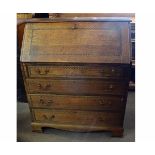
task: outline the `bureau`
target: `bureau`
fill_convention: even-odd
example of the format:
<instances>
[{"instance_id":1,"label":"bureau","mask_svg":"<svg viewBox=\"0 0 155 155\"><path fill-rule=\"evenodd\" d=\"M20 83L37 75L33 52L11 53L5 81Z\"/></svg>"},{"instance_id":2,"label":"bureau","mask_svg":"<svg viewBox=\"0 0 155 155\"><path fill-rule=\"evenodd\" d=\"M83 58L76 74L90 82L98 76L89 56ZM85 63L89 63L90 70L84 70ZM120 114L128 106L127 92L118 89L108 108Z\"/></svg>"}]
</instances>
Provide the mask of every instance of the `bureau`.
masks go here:
<instances>
[{"instance_id":1,"label":"bureau","mask_svg":"<svg viewBox=\"0 0 155 155\"><path fill-rule=\"evenodd\" d=\"M60 129L64 130L85 132L92 131L111 131L113 136L123 136L123 126L127 96L130 71L130 20L126 18L73 18L45 19L40 22L28 22L25 27L20 60L25 87L29 104L32 122L31 121L32 131L42 132L43 128L48 127Z\"/></svg>"}]
</instances>

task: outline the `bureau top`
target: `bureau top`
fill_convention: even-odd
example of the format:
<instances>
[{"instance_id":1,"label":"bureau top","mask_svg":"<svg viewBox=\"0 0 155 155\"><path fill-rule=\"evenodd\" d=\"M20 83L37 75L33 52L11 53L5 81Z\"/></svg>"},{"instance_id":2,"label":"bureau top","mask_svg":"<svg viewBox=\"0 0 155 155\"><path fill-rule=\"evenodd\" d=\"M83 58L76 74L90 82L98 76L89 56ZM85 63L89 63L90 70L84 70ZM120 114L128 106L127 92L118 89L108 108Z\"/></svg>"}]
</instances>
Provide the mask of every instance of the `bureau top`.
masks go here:
<instances>
[{"instance_id":1,"label":"bureau top","mask_svg":"<svg viewBox=\"0 0 155 155\"><path fill-rule=\"evenodd\" d=\"M111 22L109 21L114 22L129 22L133 21L129 18L125 17L72 17L74 18L68 17L64 18L56 17L54 18L32 18L24 19L24 22L29 23L43 23L58 22L69 21L67 22L73 21L88 22L88 21L93 22ZM20 19L19 19L19 20L23 21Z\"/></svg>"},{"instance_id":2,"label":"bureau top","mask_svg":"<svg viewBox=\"0 0 155 155\"><path fill-rule=\"evenodd\" d=\"M123 63L127 64L130 63L130 44L129 19L125 18L98 18L98 20L95 18L87 18L87 20L82 18L78 19L74 18L74 20L65 20L55 19L49 22L49 20L44 20L41 22L34 22L27 23L25 27L23 40L22 47L21 58L21 62L57 62L80 63Z\"/></svg>"}]
</instances>

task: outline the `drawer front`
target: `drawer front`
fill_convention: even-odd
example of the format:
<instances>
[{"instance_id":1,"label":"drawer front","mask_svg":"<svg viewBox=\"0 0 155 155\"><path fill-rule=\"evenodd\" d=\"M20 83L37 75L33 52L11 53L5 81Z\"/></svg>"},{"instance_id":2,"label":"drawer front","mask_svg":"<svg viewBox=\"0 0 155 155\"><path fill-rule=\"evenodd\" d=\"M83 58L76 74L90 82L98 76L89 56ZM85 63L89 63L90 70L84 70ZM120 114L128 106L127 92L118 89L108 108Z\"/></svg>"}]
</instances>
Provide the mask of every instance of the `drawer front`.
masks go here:
<instances>
[{"instance_id":1,"label":"drawer front","mask_svg":"<svg viewBox=\"0 0 155 155\"><path fill-rule=\"evenodd\" d=\"M33 66L29 65L28 68L29 77L65 77L90 78L96 78L111 77L113 78L124 77L126 76L125 72L126 70L121 67L116 67L106 66L102 67L94 66L59 66L43 66L45 65L39 66Z\"/></svg>"},{"instance_id":2,"label":"drawer front","mask_svg":"<svg viewBox=\"0 0 155 155\"><path fill-rule=\"evenodd\" d=\"M87 94L91 95L96 94L124 94L126 87L127 86L125 82L114 82L99 80L59 80L49 80L31 79L27 79L26 81L28 88L28 92L31 93L45 93L64 94Z\"/></svg>"},{"instance_id":3,"label":"drawer front","mask_svg":"<svg viewBox=\"0 0 155 155\"><path fill-rule=\"evenodd\" d=\"M53 123L60 123L65 124L65 123L69 124L69 123L73 124L77 124L94 125L112 125L116 126L118 125L120 126L123 122L123 118L121 113L100 112L86 111L68 110L60 110L38 109L34 109L32 110L35 117L35 121Z\"/></svg>"},{"instance_id":4,"label":"drawer front","mask_svg":"<svg viewBox=\"0 0 155 155\"><path fill-rule=\"evenodd\" d=\"M107 95L101 96L81 96L63 95L56 95L45 94L41 95L29 95L29 97L32 107L42 108L46 108L65 109L70 109L89 110L124 110L125 105L124 100L125 102L125 98L124 97L116 96L111 96Z\"/></svg>"}]
</instances>

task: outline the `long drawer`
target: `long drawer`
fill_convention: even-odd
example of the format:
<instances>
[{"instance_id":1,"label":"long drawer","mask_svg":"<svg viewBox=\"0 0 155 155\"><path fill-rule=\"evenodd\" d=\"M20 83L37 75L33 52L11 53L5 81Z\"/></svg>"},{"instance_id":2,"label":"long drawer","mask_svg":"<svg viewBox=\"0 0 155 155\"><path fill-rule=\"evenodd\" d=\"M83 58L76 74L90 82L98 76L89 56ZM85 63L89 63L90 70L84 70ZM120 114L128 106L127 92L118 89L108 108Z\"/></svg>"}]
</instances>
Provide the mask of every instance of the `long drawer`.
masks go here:
<instances>
[{"instance_id":1,"label":"long drawer","mask_svg":"<svg viewBox=\"0 0 155 155\"><path fill-rule=\"evenodd\" d=\"M31 94L33 95L28 95L32 107L37 108L44 108L63 109L70 109L89 110L118 110L116 111L124 110L125 106L125 102L124 104L125 98L121 96L102 95L104 96L84 96L66 95L55 95L45 94L37 95Z\"/></svg>"},{"instance_id":2,"label":"long drawer","mask_svg":"<svg viewBox=\"0 0 155 155\"><path fill-rule=\"evenodd\" d=\"M127 76L127 71L125 68L117 66L101 66L87 65L81 66L75 65L65 66L57 65L59 66L37 65L28 65L28 71L29 77L64 77L81 78L98 78L109 77L116 78L123 77Z\"/></svg>"},{"instance_id":3,"label":"long drawer","mask_svg":"<svg viewBox=\"0 0 155 155\"><path fill-rule=\"evenodd\" d=\"M45 93L64 94L86 94L91 95L96 94L100 95L103 94L110 94L121 95L125 93L127 86L127 84L124 80L123 82L119 81L112 81L94 80L84 80L86 79L78 80L55 80L37 79L26 79L26 81L28 88L28 93Z\"/></svg>"},{"instance_id":4,"label":"long drawer","mask_svg":"<svg viewBox=\"0 0 155 155\"><path fill-rule=\"evenodd\" d=\"M123 117L122 113L118 113L102 112L87 111L69 110L58 110L40 109L32 109L33 115L34 113L35 121L41 122L56 123L60 123L65 124L65 123L69 124L69 123L73 124L77 124L81 125L83 124L92 126L95 125L104 125L117 126L122 125L122 121Z\"/></svg>"}]
</instances>

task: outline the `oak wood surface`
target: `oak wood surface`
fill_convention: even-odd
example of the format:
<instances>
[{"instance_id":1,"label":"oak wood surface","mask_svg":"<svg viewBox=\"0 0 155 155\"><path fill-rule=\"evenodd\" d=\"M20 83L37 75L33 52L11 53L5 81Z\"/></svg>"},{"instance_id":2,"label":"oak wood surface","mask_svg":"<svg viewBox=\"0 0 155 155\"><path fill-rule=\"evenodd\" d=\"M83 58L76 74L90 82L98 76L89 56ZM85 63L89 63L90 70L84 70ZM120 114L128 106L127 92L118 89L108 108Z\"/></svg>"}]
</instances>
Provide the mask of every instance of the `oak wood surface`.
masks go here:
<instances>
[{"instance_id":1,"label":"oak wood surface","mask_svg":"<svg viewBox=\"0 0 155 155\"><path fill-rule=\"evenodd\" d=\"M26 82L29 94L30 93L45 93L64 94L82 94L94 95L111 94L115 94L120 95L124 94L127 88L128 87L127 82L123 81L124 82L118 81L112 81L94 80L88 80L84 79L80 80L55 80L37 79L26 79Z\"/></svg>"},{"instance_id":2,"label":"oak wood surface","mask_svg":"<svg viewBox=\"0 0 155 155\"><path fill-rule=\"evenodd\" d=\"M74 17L130 17L134 18L135 16L135 14L133 13L49 13L49 17L52 18L62 18L71 17L69 18Z\"/></svg>"},{"instance_id":3,"label":"oak wood surface","mask_svg":"<svg viewBox=\"0 0 155 155\"><path fill-rule=\"evenodd\" d=\"M28 97L30 101L30 106L36 108L48 108L55 109L68 109L87 110L96 110L100 111L105 110L117 111L124 110L125 106L125 96L113 96L109 95L95 96L88 96L70 95L60 95L42 94L30 94L32 95L28 95Z\"/></svg>"},{"instance_id":4,"label":"oak wood surface","mask_svg":"<svg viewBox=\"0 0 155 155\"><path fill-rule=\"evenodd\" d=\"M97 63L130 63L130 53L127 51L130 50L129 41L129 32L128 28L129 24L128 22L93 22L95 23L87 22L63 22L59 23L49 23L45 24L41 23L27 24L25 29L24 42L22 49L21 61L26 62L64 62Z\"/></svg>"},{"instance_id":5,"label":"oak wood surface","mask_svg":"<svg viewBox=\"0 0 155 155\"><path fill-rule=\"evenodd\" d=\"M88 125L92 126L92 125L109 126L121 126L122 124L122 113L118 112L120 113L114 112L116 113L106 112L98 112L92 111L86 112L88 111L68 110L59 110L41 109L33 109L33 112L35 116L35 119L36 121L48 123L49 122L57 123L70 124L75 125L73 124L84 125Z\"/></svg>"},{"instance_id":6,"label":"oak wood surface","mask_svg":"<svg viewBox=\"0 0 155 155\"><path fill-rule=\"evenodd\" d=\"M21 58L21 63L25 86L29 103L32 121L32 131L37 131L42 132L42 128L46 127L50 127L72 131L102 131L106 130L111 131L113 136L123 136L123 123L125 111L127 96L130 68L130 39L129 32L130 25L129 20L125 19L101 18L97 19L95 18L69 19L61 19L47 20L35 22L30 21L26 26L24 33L24 37Z\"/></svg>"},{"instance_id":7,"label":"oak wood surface","mask_svg":"<svg viewBox=\"0 0 155 155\"><path fill-rule=\"evenodd\" d=\"M41 64L43 65L28 65L28 69L29 77L49 77L67 77L84 78L99 78L108 77L119 78L123 77L123 78L128 76L126 68L113 66L93 66L95 65L88 66L84 65L84 66L77 65L63 66L65 65L61 66L62 65L53 66L45 64Z\"/></svg>"}]
</instances>

